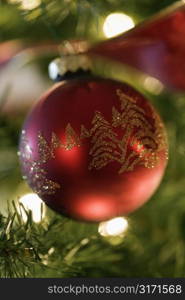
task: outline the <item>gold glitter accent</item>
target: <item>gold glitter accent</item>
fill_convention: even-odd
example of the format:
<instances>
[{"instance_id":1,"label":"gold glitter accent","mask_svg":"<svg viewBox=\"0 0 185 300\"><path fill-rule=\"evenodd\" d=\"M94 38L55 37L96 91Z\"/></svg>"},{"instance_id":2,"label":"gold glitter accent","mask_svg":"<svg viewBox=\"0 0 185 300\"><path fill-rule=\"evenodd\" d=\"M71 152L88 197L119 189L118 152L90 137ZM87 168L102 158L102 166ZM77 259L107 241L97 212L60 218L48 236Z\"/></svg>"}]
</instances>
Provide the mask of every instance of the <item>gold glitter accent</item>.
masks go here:
<instances>
[{"instance_id":1,"label":"gold glitter accent","mask_svg":"<svg viewBox=\"0 0 185 300\"><path fill-rule=\"evenodd\" d=\"M51 145L53 155L54 155L53 151L58 148L63 147L64 147L62 143L58 137L54 132L52 132Z\"/></svg>"},{"instance_id":2,"label":"gold glitter accent","mask_svg":"<svg viewBox=\"0 0 185 300\"><path fill-rule=\"evenodd\" d=\"M158 147L160 151L161 150L165 148L166 148L166 154L168 158L168 148L167 144L168 146L167 136L166 132L165 132L163 123L162 123L160 118L159 115L157 115L154 111L153 109L153 117L155 121L156 134L158 143Z\"/></svg>"},{"instance_id":3,"label":"gold glitter accent","mask_svg":"<svg viewBox=\"0 0 185 300\"><path fill-rule=\"evenodd\" d=\"M112 124L107 121L100 112L96 112L92 122L92 126L90 133L92 146L89 153L92 157L89 167L89 169L99 169L114 161L115 161L122 165L118 172L120 174L127 171L132 171L137 165L143 165L147 168L153 168L159 163L159 151L167 148L167 141L164 137L164 128L160 119L156 113L151 117L151 124L148 119L144 110L136 104L137 101L130 96L126 95L119 88L116 92L121 103L121 112L114 107L112 109ZM124 131L121 140L113 129L119 127Z\"/></svg>"},{"instance_id":4,"label":"gold glitter accent","mask_svg":"<svg viewBox=\"0 0 185 300\"><path fill-rule=\"evenodd\" d=\"M57 189L60 189L60 185L57 183L51 180L47 179L47 172L41 168L39 164L37 163L34 164L33 163L31 169L30 167L30 172L28 180L28 184L29 183L34 186L33 191L40 195L50 195L55 194Z\"/></svg>"},{"instance_id":5,"label":"gold glitter accent","mask_svg":"<svg viewBox=\"0 0 185 300\"><path fill-rule=\"evenodd\" d=\"M124 93L119 89L118 90L117 88L116 93L122 103L121 108L122 110L123 108L124 107L126 102L125 103L125 99L127 102L136 103L136 100L132 97Z\"/></svg>"},{"instance_id":6,"label":"gold glitter accent","mask_svg":"<svg viewBox=\"0 0 185 300\"><path fill-rule=\"evenodd\" d=\"M114 161L118 162L122 165L118 173L120 174L126 171L132 171L136 165L145 165L145 167L150 168L154 167L158 162L158 157L156 152L157 146L155 139L155 134L152 130L152 126L147 119L144 110L136 105L136 100L120 91L122 90L117 90L117 94L121 103L121 110L124 112L120 113L114 106L112 110L112 124L107 121L100 112L95 112L95 115L92 121L91 138L92 147L89 153L92 157L89 167L90 170L94 168L99 169ZM112 129L117 127L121 127L123 134L121 140ZM130 152L132 148L134 150Z\"/></svg>"},{"instance_id":7,"label":"gold glitter accent","mask_svg":"<svg viewBox=\"0 0 185 300\"><path fill-rule=\"evenodd\" d=\"M43 136L42 135L40 131L38 134L38 145L39 159L40 163L45 163L50 159L54 158L54 154L52 150L52 148L50 148L47 142Z\"/></svg>"},{"instance_id":8,"label":"gold glitter accent","mask_svg":"<svg viewBox=\"0 0 185 300\"><path fill-rule=\"evenodd\" d=\"M81 131L80 138L81 140L87 138L89 138L91 134L90 133L85 127L84 125L81 125Z\"/></svg>"},{"instance_id":9,"label":"gold glitter accent","mask_svg":"<svg viewBox=\"0 0 185 300\"><path fill-rule=\"evenodd\" d=\"M21 150L19 155L22 160L23 164L24 171L26 172L27 176L23 176L23 179L27 179L29 185L33 188L34 192L35 192L41 196L44 195L48 195L55 194L57 190L61 188L61 186L57 183L47 178L47 172L40 166L43 164L47 162L51 159L54 158L54 154L52 146L50 150L50 148L47 142L41 133L42 132L39 132L38 137L38 145L39 161L35 161L32 159L33 153L33 151L29 145L28 139L27 139L25 130L22 132L21 141Z\"/></svg>"},{"instance_id":10,"label":"gold glitter accent","mask_svg":"<svg viewBox=\"0 0 185 300\"><path fill-rule=\"evenodd\" d=\"M74 147L79 146L77 147L81 146L81 141L80 139L73 128L72 128L70 124L68 122L68 126L67 124L65 132L66 139L66 143L65 148L66 150L70 150Z\"/></svg>"},{"instance_id":11,"label":"gold glitter accent","mask_svg":"<svg viewBox=\"0 0 185 300\"><path fill-rule=\"evenodd\" d=\"M94 169L92 168L100 169L106 165L110 162L115 160L116 156L113 152L117 147L116 148L117 138L117 134L112 131L112 127L110 123L106 121L102 114L100 112L96 111L93 119L92 122L93 127L91 129L91 142L93 145L89 153L92 157L92 160L89 166L89 170Z\"/></svg>"}]
</instances>

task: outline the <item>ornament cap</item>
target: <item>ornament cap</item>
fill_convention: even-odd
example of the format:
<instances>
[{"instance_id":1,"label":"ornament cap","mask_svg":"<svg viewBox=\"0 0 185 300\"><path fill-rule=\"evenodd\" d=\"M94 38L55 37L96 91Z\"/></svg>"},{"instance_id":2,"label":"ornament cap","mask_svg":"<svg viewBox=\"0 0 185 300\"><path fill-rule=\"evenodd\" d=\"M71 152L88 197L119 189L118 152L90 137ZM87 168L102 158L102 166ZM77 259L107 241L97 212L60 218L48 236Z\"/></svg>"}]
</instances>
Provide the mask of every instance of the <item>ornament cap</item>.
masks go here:
<instances>
[{"instance_id":1,"label":"ornament cap","mask_svg":"<svg viewBox=\"0 0 185 300\"><path fill-rule=\"evenodd\" d=\"M88 48L87 43L88 42L82 41L64 41L59 48L60 54L61 56L53 60L49 65L49 76L52 80L56 81L60 81L68 79L71 79L79 77L83 77L89 75L90 75L91 65L91 61L89 57L86 53Z\"/></svg>"},{"instance_id":2,"label":"ornament cap","mask_svg":"<svg viewBox=\"0 0 185 300\"><path fill-rule=\"evenodd\" d=\"M78 77L82 77L86 76L90 74L91 67L91 63L89 58L84 54L80 54L76 55L68 55L60 58L60 57L53 60L49 65L48 69L50 78L55 81L60 81L68 79L72 79Z\"/></svg>"}]
</instances>

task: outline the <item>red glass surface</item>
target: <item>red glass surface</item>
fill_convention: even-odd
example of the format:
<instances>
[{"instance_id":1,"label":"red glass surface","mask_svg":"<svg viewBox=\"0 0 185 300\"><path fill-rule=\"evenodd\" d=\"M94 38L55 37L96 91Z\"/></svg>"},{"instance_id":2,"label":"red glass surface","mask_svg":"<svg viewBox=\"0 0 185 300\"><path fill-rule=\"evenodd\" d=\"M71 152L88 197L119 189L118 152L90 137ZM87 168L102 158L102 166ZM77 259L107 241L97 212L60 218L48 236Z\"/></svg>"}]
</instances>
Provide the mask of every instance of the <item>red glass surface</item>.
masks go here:
<instances>
[{"instance_id":1,"label":"red glass surface","mask_svg":"<svg viewBox=\"0 0 185 300\"><path fill-rule=\"evenodd\" d=\"M96 78L90 78L82 80L75 80L58 84L44 95L32 111L25 122L20 143L21 161L23 172L27 177L30 186L34 189L37 184L31 173L30 162L36 161L45 172L48 180L51 180L60 184L60 188L53 195L39 195L53 210L79 220L92 221L100 221L116 216L129 213L136 209L149 199L159 184L163 175L166 164L165 148L159 152L159 162L154 168L147 168L143 165L138 165L131 171L127 171L119 174L120 164L116 161L110 161L103 167L99 169L94 168L90 170L89 167L92 158L89 153L93 146L92 138L84 139L80 147L77 146L67 150L61 147L57 148L54 152L56 156L45 163L40 161L38 142L38 134L40 131L49 145L50 145L52 133L56 134L62 143L66 142L65 129L69 123L79 137L81 130L81 125L83 125L89 130L94 126L92 122L96 111L100 112L105 120L111 124L113 107L120 111L120 102L116 93L120 89L123 93L136 100L136 109L142 109L145 114L145 118L150 124L152 131L154 128L154 119L153 114L157 116L149 102L140 94L128 85L114 81ZM141 152L138 140L128 149L128 154ZM111 129L121 139L123 136L123 130L120 127ZM139 130L144 129L145 123L139 127L135 128L134 135ZM112 141L103 136L101 137L108 142L107 148ZM132 134L130 134L126 143L132 138ZM132 116L127 123L132 122ZM99 140L101 143L101 138L99 135Z\"/></svg>"}]
</instances>

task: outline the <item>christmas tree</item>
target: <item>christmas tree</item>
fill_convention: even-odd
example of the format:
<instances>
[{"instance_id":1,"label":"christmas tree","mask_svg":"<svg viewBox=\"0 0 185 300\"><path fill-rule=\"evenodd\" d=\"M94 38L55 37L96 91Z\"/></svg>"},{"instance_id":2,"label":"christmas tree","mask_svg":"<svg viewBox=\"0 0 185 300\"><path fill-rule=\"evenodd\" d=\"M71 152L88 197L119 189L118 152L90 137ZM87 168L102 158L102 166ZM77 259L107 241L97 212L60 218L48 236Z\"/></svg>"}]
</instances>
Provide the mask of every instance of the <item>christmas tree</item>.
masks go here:
<instances>
[{"instance_id":1,"label":"christmas tree","mask_svg":"<svg viewBox=\"0 0 185 300\"><path fill-rule=\"evenodd\" d=\"M159 81L147 75L131 76L119 66L103 62L98 63L95 69L96 74L131 83L137 89L141 90L150 100L161 116L167 129L169 144L169 163L161 185L149 202L131 214L108 221L94 224L76 221L58 214L48 208L39 200L37 195L30 189L22 177L19 162L18 147L20 131L26 115L37 99L48 87L52 86L52 81L48 77L48 65L57 55L62 41L84 39L93 44L110 37L111 33L106 31L105 19L113 13L123 13L130 17L133 23L137 24L177 1L173 0L158 1L154 0L107 0L103 1L71 0L37 0L33 1L19 0L0 0L0 191L0 277L58 277L62 278L69 277L185 277L185 260L184 256L185 248L185 195L184 188L185 154L184 120L185 98L184 92L170 91ZM74 147L79 145L81 141L91 138L93 127L97 138L91 153L92 166L98 162L101 166L115 159L121 160L118 153L112 157L107 146L101 143L108 142L111 149L116 150L114 144L117 140L116 129L120 124L120 119L129 115L122 116L122 111L118 104L112 111L113 119L109 120L98 112L92 121L91 128L87 128L82 125L81 132L75 132L70 123L66 130L67 140L62 142ZM47 161L48 155L52 158L56 149L62 147L58 136L53 133L49 145L47 139L40 133L40 141L43 145L40 151L41 158ZM38 176L42 177L42 183L37 182L38 190L44 192L45 187L50 186L50 192L59 188L58 184L48 179L46 174L39 165L33 165L33 181ZM106 150L107 156L101 159L101 153ZM158 137L161 133L161 128L156 128ZM131 142L139 148L137 139ZM28 205L31 196L32 208ZM142 122L142 110L139 114ZM152 150L157 145L151 145ZM129 104L134 108L134 103ZM26 149L28 154L31 149ZM99 151L97 162L97 151Z\"/></svg>"}]
</instances>

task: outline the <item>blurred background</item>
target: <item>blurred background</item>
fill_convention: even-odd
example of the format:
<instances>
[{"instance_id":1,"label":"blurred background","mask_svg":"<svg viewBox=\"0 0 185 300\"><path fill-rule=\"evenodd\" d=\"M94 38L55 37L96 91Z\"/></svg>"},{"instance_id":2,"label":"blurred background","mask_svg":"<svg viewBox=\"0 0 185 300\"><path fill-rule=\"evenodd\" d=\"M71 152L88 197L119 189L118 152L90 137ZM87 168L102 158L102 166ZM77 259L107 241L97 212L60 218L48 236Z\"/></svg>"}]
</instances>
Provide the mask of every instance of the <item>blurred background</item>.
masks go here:
<instances>
[{"instance_id":1,"label":"blurred background","mask_svg":"<svg viewBox=\"0 0 185 300\"><path fill-rule=\"evenodd\" d=\"M123 71L121 66L100 62L95 67L95 71L101 75L129 82L148 97L159 112L167 129L170 151L168 167L163 180L158 190L149 202L129 216L116 218L99 224L88 224L74 221L58 215L45 207L37 195L32 192L22 178L17 154L20 130L25 117L29 110L42 94L53 84L48 75L48 65L59 53L59 47L63 40L77 39L85 39L90 44L115 36L135 26L176 1L172 0L79 0L0 0L0 277L138 277L185 277L185 271L185 155L185 94L169 92L158 80L135 72L135 76Z\"/></svg>"}]
</instances>

